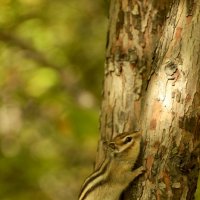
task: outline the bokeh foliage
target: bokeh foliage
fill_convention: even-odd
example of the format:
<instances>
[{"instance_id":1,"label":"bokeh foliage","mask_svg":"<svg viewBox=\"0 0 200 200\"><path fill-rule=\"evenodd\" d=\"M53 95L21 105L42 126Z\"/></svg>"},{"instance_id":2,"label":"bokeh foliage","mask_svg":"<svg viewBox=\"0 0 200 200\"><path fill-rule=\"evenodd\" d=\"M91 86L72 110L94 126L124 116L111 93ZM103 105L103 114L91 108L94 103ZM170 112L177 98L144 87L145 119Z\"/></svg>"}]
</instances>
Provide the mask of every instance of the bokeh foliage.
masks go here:
<instances>
[{"instance_id":1,"label":"bokeh foliage","mask_svg":"<svg viewBox=\"0 0 200 200\"><path fill-rule=\"evenodd\" d=\"M49 200L76 199L79 189L84 177L90 172L95 155L98 133L98 120L100 100L100 90L102 86L107 21L104 4L101 0L82 0L78 1L70 0L0 0L0 127L0 200L7 200Z\"/></svg>"}]
</instances>

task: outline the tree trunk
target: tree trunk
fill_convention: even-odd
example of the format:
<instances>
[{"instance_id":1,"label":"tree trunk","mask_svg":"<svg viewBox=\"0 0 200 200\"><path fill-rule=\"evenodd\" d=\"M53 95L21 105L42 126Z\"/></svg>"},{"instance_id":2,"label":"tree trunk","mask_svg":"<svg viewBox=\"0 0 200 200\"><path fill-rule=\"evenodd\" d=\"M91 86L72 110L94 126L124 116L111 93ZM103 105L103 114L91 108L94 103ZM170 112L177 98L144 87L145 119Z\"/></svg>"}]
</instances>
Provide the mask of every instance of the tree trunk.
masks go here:
<instances>
[{"instance_id":1,"label":"tree trunk","mask_svg":"<svg viewBox=\"0 0 200 200\"><path fill-rule=\"evenodd\" d=\"M161 1L155 0L147 1L143 0L139 1L135 0L111 0L109 18L109 26L105 70L104 86L101 117L100 120L101 140L100 138L96 164L96 168L103 161L105 154L102 146L102 141L109 140L120 133L133 131L139 129L143 131L143 143L141 151L141 158L138 162L138 165L144 165L147 171L126 190L123 195L122 199L152 200L157 199L179 199L184 200L194 199L194 195L196 188L199 171L200 107L200 0L193 1L191 0Z\"/></svg>"}]
</instances>

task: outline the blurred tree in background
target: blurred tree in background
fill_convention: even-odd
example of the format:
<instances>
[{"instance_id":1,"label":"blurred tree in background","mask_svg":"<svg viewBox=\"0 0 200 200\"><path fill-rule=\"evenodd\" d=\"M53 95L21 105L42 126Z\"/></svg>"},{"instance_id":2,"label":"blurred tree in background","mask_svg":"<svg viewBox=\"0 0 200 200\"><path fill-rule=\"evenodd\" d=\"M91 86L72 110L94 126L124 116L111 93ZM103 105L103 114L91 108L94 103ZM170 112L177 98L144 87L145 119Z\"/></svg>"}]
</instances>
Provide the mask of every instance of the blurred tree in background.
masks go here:
<instances>
[{"instance_id":1,"label":"blurred tree in background","mask_svg":"<svg viewBox=\"0 0 200 200\"><path fill-rule=\"evenodd\" d=\"M100 0L82 0L78 1L70 0L59 0L55 1L41 0L0 0L0 126L0 200L50 200L76 199L83 177L91 171L91 163L95 155L98 130L98 123L100 92L103 73L103 62L104 58L106 29L107 22L104 2Z\"/></svg>"}]
</instances>

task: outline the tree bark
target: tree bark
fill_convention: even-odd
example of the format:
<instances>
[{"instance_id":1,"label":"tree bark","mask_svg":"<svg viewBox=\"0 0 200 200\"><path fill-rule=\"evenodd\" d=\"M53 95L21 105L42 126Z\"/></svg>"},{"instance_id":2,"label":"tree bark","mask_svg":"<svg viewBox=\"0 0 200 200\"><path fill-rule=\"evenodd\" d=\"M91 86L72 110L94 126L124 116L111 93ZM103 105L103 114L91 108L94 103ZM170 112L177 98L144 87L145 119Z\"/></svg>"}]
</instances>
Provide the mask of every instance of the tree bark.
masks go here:
<instances>
[{"instance_id":1,"label":"tree bark","mask_svg":"<svg viewBox=\"0 0 200 200\"><path fill-rule=\"evenodd\" d=\"M143 0L139 1L135 0L111 0L109 18L109 26L106 57L105 68L105 73L102 106L100 121L101 136L99 143L96 164L97 168L105 157L102 141L109 141L115 136L120 133L133 131L139 129L143 131L143 143L141 151L141 157L137 164L146 166L146 172L124 192L122 199L152 200L157 199L178 199L185 200L194 199L194 194L196 189L199 170L200 114L200 0L193 1L191 0L161 1L155 0L149 1Z\"/></svg>"}]
</instances>

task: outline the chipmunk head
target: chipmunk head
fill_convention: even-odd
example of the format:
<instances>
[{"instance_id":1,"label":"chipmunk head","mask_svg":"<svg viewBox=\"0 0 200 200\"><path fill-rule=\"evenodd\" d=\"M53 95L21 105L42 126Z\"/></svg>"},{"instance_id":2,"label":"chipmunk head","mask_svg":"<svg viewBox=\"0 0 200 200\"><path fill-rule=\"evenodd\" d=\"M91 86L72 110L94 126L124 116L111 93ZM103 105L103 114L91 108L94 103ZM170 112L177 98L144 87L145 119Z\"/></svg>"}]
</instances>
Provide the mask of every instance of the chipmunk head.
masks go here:
<instances>
[{"instance_id":1,"label":"chipmunk head","mask_svg":"<svg viewBox=\"0 0 200 200\"><path fill-rule=\"evenodd\" d=\"M108 144L108 148L115 154L120 154L120 153L132 151L139 152L140 148L141 134L141 132L134 132L132 133L123 133L117 136Z\"/></svg>"}]
</instances>

